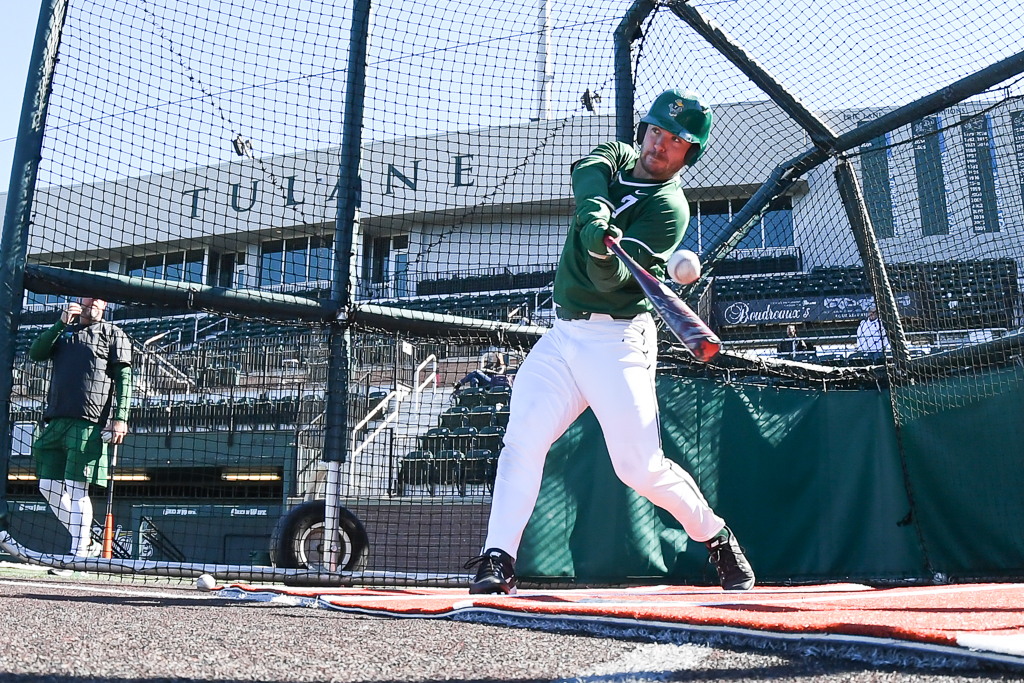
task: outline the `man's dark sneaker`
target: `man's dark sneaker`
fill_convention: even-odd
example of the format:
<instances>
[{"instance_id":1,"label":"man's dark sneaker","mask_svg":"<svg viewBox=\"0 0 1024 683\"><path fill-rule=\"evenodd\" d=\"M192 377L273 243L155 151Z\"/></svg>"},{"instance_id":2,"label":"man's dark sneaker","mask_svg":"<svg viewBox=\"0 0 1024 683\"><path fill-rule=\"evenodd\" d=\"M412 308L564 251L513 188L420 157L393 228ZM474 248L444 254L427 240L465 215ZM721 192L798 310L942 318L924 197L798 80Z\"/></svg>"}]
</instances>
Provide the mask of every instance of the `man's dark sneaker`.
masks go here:
<instances>
[{"instance_id":1,"label":"man's dark sneaker","mask_svg":"<svg viewBox=\"0 0 1024 683\"><path fill-rule=\"evenodd\" d=\"M715 565L721 585L724 590L749 590L754 586L755 576L752 569L734 535L728 527L724 527L716 536L706 542L710 557L710 561Z\"/></svg>"},{"instance_id":2,"label":"man's dark sneaker","mask_svg":"<svg viewBox=\"0 0 1024 683\"><path fill-rule=\"evenodd\" d=\"M509 554L497 548L484 550L484 554L469 561L465 565L466 570L477 566L475 578L470 588L470 594L516 594L516 581L514 569L514 560Z\"/></svg>"}]
</instances>

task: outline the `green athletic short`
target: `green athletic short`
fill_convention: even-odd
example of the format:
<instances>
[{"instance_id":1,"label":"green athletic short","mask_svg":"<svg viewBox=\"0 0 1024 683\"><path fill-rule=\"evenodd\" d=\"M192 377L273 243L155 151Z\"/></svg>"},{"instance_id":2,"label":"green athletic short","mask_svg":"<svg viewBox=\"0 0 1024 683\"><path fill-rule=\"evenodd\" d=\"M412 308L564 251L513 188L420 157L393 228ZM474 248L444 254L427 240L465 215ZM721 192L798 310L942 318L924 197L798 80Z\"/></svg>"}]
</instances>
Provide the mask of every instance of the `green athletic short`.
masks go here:
<instances>
[{"instance_id":1,"label":"green athletic short","mask_svg":"<svg viewBox=\"0 0 1024 683\"><path fill-rule=\"evenodd\" d=\"M39 479L68 480L106 486L108 474L107 444L101 440L101 425L77 418L54 418L36 436L32 445L32 451L36 466L36 474Z\"/></svg>"}]
</instances>

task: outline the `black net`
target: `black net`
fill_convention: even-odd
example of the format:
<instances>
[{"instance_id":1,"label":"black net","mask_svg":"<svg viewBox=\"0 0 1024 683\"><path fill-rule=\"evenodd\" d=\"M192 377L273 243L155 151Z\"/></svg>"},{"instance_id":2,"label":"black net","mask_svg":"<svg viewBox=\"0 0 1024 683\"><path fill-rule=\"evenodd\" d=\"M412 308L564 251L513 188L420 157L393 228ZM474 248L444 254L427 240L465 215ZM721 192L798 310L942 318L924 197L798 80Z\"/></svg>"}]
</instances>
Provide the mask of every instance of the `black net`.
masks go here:
<instances>
[{"instance_id":1,"label":"black net","mask_svg":"<svg viewBox=\"0 0 1024 683\"><path fill-rule=\"evenodd\" d=\"M130 428L113 475L114 561L88 560L98 570L301 580L303 571L350 570L368 583L464 583L463 561L480 552L516 369L554 319L553 279L573 206L569 164L636 121L667 87L695 89L714 110L715 124L707 154L682 176L693 217L681 246L703 255L709 276L682 292L726 343L727 352L701 365L663 333L664 377L744 386L891 391L898 425L1018 389L1024 104L1013 66L956 100L933 106L921 100L1013 56L1021 41L1022 9L1014 3L890 2L786 3L658 2L626 38L631 108L616 113L614 32L632 5L627 2L458 2L435 8L374 2L366 44L365 81L352 88L352 8L347 4L262 2L245 6L185 0L71 1L63 30L35 191L12 398L14 445L7 476L9 527L22 552L46 565L68 564L69 535L42 497L31 449L45 406L51 365L28 359L30 343L55 322L69 296L102 295L111 302L107 317L128 333L134 356ZM352 170L344 168L345 112L362 116L357 206L345 206ZM852 164L870 226L852 225L834 173L839 159ZM94 535L102 541L106 488L93 486ZM344 434L326 438L337 405L343 405ZM698 453L691 456L694 471L718 471ZM529 536L535 567L548 566ZM913 456L905 474L913 506Z\"/></svg>"},{"instance_id":2,"label":"black net","mask_svg":"<svg viewBox=\"0 0 1024 683\"><path fill-rule=\"evenodd\" d=\"M1019 508L978 502L992 485L978 470L1017 482L1013 441L1020 414L1020 258L1022 94L1018 33L1004 22L1021 8L997 3L971 5L844 2L826 9L804 5L738 7L731 3L667 3L650 18L636 54L637 102L650 98L671 75L685 74L683 82L723 104L709 161L691 179L694 215L687 244L711 260L712 276L701 283L722 337L754 354L829 366L865 366L862 389L874 374L880 391L890 390L898 452L909 512L899 525L914 527L924 573L942 580L948 575L1004 576L1007 565L950 561L946 535L962 515L943 511L941 500L971 501L973 527L1017 528ZM984 467L967 454L985 450Z\"/></svg>"},{"instance_id":3,"label":"black net","mask_svg":"<svg viewBox=\"0 0 1024 683\"><path fill-rule=\"evenodd\" d=\"M597 10L582 3L467 3L434 9L375 3L367 42L361 147L361 190L349 281L337 271L336 221L346 193L341 151L350 63L352 8L344 3L271 3L243 8L199 1L70 4L63 31L34 198L26 298L15 366L15 445L8 482L11 534L50 564L65 559L70 538L40 495L31 447L46 401L51 364L28 360L28 346L55 321L69 296L103 295L111 304L107 314L132 340L134 387L129 431L114 471L115 571L212 571L280 577L259 568L365 570L380 580L450 581L465 574L461 563L478 552L515 369L553 314L551 288L565 218L571 211L567 162L613 134L612 31L625 7L618 2ZM347 382L332 398L345 404L347 422L337 471L324 462L330 367L339 368ZM338 524L343 540L332 559L323 541L328 480L347 511ZM345 343L331 347L332 287L339 282L352 306L333 331ZM92 486L97 532L102 531L104 487ZM268 299L306 308L307 316L260 305Z\"/></svg>"}]
</instances>

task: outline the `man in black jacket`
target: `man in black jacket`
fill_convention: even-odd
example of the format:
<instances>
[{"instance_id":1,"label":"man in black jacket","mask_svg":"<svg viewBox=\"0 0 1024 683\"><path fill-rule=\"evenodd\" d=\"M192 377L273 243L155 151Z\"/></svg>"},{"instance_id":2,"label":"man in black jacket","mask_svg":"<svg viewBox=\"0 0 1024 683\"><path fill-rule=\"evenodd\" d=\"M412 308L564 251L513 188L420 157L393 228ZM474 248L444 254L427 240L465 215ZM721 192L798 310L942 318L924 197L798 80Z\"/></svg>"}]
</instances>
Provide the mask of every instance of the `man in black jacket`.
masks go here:
<instances>
[{"instance_id":1,"label":"man in black jacket","mask_svg":"<svg viewBox=\"0 0 1024 683\"><path fill-rule=\"evenodd\" d=\"M93 510L88 493L88 484L107 485L108 466L107 443L120 444L126 434L131 392L131 346L129 338L120 328L102 320L106 302L96 298L83 298L80 303L70 303L57 322L34 341L29 351L30 359L37 362L52 361L52 374L43 419L44 427L36 436L32 448L40 490L55 514L71 535L71 555L82 558L97 555L98 548L91 541Z\"/></svg>"}]
</instances>

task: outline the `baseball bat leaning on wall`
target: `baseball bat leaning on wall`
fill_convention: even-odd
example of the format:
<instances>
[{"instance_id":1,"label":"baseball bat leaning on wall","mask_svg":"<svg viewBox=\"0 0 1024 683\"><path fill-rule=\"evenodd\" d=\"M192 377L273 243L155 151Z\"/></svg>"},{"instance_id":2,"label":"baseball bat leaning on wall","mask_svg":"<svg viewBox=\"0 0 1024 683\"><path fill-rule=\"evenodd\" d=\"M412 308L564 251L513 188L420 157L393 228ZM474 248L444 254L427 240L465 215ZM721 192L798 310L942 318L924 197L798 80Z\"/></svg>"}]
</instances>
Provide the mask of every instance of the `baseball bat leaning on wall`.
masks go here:
<instances>
[{"instance_id":1,"label":"baseball bat leaning on wall","mask_svg":"<svg viewBox=\"0 0 1024 683\"><path fill-rule=\"evenodd\" d=\"M626 253L618 243L610 237L605 237L605 244L623 263L637 281L671 332L699 361L709 362L721 350L721 341L700 317L668 287L651 275Z\"/></svg>"},{"instance_id":2,"label":"baseball bat leaning on wall","mask_svg":"<svg viewBox=\"0 0 1024 683\"><path fill-rule=\"evenodd\" d=\"M113 488L114 484L113 475L117 464L118 444L111 445L112 450L112 454L109 465L107 496L107 505L104 529L102 556L105 559L112 559L114 533L113 512Z\"/></svg>"}]
</instances>

